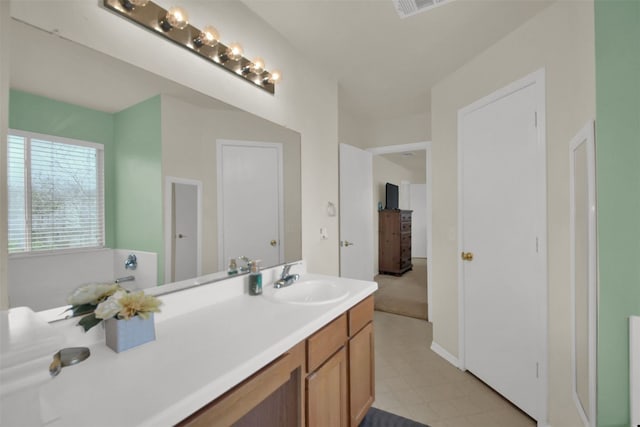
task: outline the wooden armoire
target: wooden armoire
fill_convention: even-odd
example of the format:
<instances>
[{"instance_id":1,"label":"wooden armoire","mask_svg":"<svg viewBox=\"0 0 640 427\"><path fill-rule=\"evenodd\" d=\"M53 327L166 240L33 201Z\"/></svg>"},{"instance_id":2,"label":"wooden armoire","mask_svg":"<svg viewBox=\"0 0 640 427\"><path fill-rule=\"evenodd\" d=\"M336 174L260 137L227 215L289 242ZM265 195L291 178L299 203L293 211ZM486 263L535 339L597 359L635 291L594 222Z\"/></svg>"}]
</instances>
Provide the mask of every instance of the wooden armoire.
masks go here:
<instances>
[{"instance_id":1,"label":"wooden armoire","mask_svg":"<svg viewBox=\"0 0 640 427\"><path fill-rule=\"evenodd\" d=\"M401 275L412 269L411 256L411 222L412 210L387 209L379 211L379 273L384 274Z\"/></svg>"}]
</instances>

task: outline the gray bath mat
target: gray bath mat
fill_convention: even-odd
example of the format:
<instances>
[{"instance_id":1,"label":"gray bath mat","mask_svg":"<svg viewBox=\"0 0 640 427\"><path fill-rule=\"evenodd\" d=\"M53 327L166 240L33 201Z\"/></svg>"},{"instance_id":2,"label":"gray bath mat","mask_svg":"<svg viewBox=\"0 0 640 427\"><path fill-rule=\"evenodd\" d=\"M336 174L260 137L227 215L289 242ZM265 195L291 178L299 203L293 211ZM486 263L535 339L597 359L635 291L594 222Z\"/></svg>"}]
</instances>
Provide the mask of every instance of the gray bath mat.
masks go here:
<instances>
[{"instance_id":1,"label":"gray bath mat","mask_svg":"<svg viewBox=\"0 0 640 427\"><path fill-rule=\"evenodd\" d=\"M420 423L411 420L385 411L372 407L371 407L363 420L358 427L428 427L427 425Z\"/></svg>"}]
</instances>

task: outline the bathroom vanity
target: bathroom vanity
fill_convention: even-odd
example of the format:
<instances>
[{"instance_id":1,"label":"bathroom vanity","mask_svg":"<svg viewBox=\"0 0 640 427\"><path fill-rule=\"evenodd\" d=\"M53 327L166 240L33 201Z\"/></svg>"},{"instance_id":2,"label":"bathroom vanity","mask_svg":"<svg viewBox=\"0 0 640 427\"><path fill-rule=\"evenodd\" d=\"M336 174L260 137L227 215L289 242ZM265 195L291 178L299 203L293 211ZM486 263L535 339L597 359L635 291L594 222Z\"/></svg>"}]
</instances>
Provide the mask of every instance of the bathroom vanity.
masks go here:
<instances>
[{"instance_id":1,"label":"bathroom vanity","mask_svg":"<svg viewBox=\"0 0 640 427\"><path fill-rule=\"evenodd\" d=\"M373 293L377 288L376 283L307 273L303 263L292 268L301 278L292 286L274 291L268 289L283 268L263 270L264 296L249 296L246 275L159 296L163 302L162 312L156 315L156 341L117 354L104 345L104 330L98 326L85 334L74 319L51 323L55 332L64 336L64 346L89 346L92 356L80 364L66 368L40 388L44 426L114 426L225 425L256 425L252 420L259 418L262 425L293 426L357 426L374 399L373 318ZM312 289L335 289L317 300L302 301L299 295L305 285Z\"/></svg>"},{"instance_id":2,"label":"bathroom vanity","mask_svg":"<svg viewBox=\"0 0 640 427\"><path fill-rule=\"evenodd\" d=\"M253 426L258 424L264 427L307 426L358 426L374 399L373 297L369 296L317 332L295 346L245 381L181 422L179 426L209 426L220 425Z\"/></svg>"}]
</instances>

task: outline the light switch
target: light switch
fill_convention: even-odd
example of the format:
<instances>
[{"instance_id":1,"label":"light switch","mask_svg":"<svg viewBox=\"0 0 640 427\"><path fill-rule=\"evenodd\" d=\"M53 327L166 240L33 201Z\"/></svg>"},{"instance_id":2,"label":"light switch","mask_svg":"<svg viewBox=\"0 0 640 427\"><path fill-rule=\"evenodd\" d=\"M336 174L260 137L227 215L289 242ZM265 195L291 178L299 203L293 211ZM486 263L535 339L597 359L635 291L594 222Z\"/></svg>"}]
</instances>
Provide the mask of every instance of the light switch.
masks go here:
<instances>
[{"instance_id":1,"label":"light switch","mask_svg":"<svg viewBox=\"0 0 640 427\"><path fill-rule=\"evenodd\" d=\"M320 227L320 235L322 240L327 240L328 238L328 231L326 227L322 227L321 229Z\"/></svg>"}]
</instances>

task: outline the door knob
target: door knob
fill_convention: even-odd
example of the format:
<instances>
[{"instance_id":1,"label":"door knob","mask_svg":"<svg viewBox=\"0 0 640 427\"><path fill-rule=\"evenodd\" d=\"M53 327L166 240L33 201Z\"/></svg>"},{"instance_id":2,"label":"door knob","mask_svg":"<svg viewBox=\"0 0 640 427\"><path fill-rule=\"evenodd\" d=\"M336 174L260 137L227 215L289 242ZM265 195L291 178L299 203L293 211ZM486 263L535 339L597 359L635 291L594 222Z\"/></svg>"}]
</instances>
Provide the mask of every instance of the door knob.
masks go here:
<instances>
[{"instance_id":1,"label":"door knob","mask_svg":"<svg viewBox=\"0 0 640 427\"><path fill-rule=\"evenodd\" d=\"M277 241L274 239L275 240L271 240L270 243L271 246L274 247L277 245Z\"/></svg>"},{"instance_id":2,"label":"door knob","mask_svg":"<svg viewBox=\"0 0 640 427\"><path fill-rule=\"evenodd\" d=\"M347 247L355 244L353 242L349 242L345 240L346 241L341 242L341 246Z\"/></svg>"},{"instance_id":3,"label":"door knob","mask_svg":"<svg viewBox=\"0 0 640 427\"><path fill-rule=\"evenodd\" d=\"M464 261L472 261L473 259L473 253L469 252L462 252L461 255L461 259Z\"/></svg>"}]
</instances>

